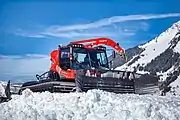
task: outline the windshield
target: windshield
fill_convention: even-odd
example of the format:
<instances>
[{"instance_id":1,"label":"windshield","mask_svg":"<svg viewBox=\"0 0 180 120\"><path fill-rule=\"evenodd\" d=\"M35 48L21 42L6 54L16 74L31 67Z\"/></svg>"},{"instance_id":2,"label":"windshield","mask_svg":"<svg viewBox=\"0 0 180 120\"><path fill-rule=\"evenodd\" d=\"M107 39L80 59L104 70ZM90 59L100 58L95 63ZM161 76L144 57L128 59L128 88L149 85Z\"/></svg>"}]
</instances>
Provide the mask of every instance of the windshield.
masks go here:
<instances>
[{"instance_id":1,"label":"windshield","mask_svg":"<svg viewBox=\"0 0 180 120\"><path fill-rule=\"evenodd\" d=\"M92 67L96 68L103 67L108 68L108 62L107 57L105 51L101 50L88 49L80 48L73 48L73 54L72 69L78 70L79 69L83 69ZM61 61L63 60L67 62L65 63L66 62L62 62L64 67L65 64L65 66L69 66L70 68L70 55L69 48L66 48L61 50Z\"/></svg>"}]
</instances>

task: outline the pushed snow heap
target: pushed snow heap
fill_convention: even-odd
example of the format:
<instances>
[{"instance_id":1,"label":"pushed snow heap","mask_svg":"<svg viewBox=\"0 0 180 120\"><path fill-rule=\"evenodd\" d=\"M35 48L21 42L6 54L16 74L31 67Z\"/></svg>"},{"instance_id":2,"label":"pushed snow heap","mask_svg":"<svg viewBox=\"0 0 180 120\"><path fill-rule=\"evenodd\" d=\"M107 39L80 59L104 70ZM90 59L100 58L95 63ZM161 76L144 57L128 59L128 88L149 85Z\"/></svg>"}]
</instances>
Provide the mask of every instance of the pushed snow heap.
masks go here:
<instances>
[{"instance_id":1,"label":"pushed snow heap","mask_svg":"<svg viewBox=\"0 0 180 120\"><path fill-rule=\"evenodd\" d=\"M153 95L143 95L145 96L126 94L119 94L104 92L100 90L90 90L86 93L51 93L47 92L39 93L34 93L27 89L23 93L21 96L14 96L10 102L0 104L0 119L3 120L120 120L118 119L125 120L130 120L134 119L139 120L160 120L164 119L169 120L179 120L180 116L180 97L165 97Z\"/></svg>"},{"instance_id":2,"label":"pushed snow heap","mask_svg":"<svg viewBox=\"0 0 180 120\"><path fill-rule=\"evenodd\" d=\"M5 90L1 82L0 83L0 97L6 97L5 92Z\"/></svg>"}]
</instances>

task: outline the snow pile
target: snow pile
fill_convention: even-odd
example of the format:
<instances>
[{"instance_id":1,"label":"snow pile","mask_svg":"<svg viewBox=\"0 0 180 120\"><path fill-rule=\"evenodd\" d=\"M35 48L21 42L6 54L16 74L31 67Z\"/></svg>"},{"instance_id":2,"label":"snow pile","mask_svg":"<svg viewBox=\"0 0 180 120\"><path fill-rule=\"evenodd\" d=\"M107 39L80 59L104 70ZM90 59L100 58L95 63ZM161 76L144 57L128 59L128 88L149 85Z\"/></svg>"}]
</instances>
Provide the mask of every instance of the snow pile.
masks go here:
<instances>
[{"instance_id":1,"label":"snow pile","mask_svg":"<svg viewBox=\"0 0 180 120\"><path fill-rule=\"evenodd\" d=\"M178 95L180 95L180 76L179 76L176 81L173 82L169 85L172 86L172 92Z\"/></svg>"},{"instance_id":2,"label":"snow pile","mask_svg":"<svg viewBox=\"0 0 180 120\"><path fill-rule=\"evenodd\" d=\"M166 97L151 95L146 95L142 96L138 95L117 94L105 92L98 90L92 90L85 93L69 93L71 94L53 93L53 94L48 92L40 93L33 93L29 90L25 90L22 96L14 96L12 100L6 103L0 104L0 119L3 120L120 120L118 119L125 120L160 120L164 119L169 120L179 120L180 116L180 97L172 97L170 96Z\"/></svg>"},{"instance_id":3,"label":"snow pile","mask_svg":"<svg viewBox=\"0 0 180 120\"><path fill-rule=\"evenodd\" d=\"M6 97L5 92L5 90L2 83L0 81L0 97Z\"/></svg>"}]
</instances>

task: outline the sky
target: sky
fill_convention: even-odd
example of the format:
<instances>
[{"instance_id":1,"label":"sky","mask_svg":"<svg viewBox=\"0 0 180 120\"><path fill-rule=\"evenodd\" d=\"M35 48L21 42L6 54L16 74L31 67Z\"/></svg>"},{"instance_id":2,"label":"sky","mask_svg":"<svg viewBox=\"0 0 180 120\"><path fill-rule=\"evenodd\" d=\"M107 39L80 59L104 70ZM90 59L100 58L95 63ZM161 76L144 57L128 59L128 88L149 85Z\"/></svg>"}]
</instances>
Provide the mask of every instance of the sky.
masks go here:
<instances>
[{"instance_id":1,"label":"sky","mask_svg":"<svg viewBox=\"0 0 180 120\"><path fill-rule=\"evenodd\" d=\"M10 1L3 0L0 5L0 80L26 81L27 80L33 79L36 73L40 74L48 70L50 66L49 54L52 50L56 49L59 44L67 45L70 41L100 37L107 37L112 39L120 44L122 48L127 49L146 42L154 38L171 26L174 23L180 20L180 15L179 0L113 0L86 0L88 1L79 0L75 1L71 0L54 0L50 1L34 0L8 0Z\"/></svg>"}]
</instances>

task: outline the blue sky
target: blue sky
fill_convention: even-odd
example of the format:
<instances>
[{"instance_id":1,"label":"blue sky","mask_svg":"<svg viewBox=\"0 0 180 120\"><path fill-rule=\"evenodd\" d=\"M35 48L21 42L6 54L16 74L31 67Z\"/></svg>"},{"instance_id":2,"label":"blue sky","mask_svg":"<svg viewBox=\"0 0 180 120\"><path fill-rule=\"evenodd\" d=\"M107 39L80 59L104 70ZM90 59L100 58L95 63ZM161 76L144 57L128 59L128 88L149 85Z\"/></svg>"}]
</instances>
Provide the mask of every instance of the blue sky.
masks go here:
<instances>
[{"instance_id":1,"label":"blue sky","mask_svg":"<svg viewBox=\"0 0 180 120\"><path fill-rule=\"evenodd\" d=\"M47 59L50 52L54 49L56 49L58 44L66 44L70 41L98 37L109 37L120 43L121 46L126 49L150 40L158 35L180 19L180 15L179 0L125 0L95 1L93 0L84 2L80 0L75 2L71 0L67 1L55 1L51 2L47 0L43 2L39 0L35 1L9 0L10 1L5 1L0 4L0 47L1 71L4 72L0 74L1 79L10 79L15 77L6 77L14 75L15 71L19 74L21 73L25 75L22 71L18 73L19 67L18 65L22 66L22 58L24 61L23 65L27 68L25 60L30 61L29 59L34 60L41 60L46 62L35 63L34 61L28 64L36 66L46 66L35 70L35 68L31 67L31 73L36 72L40 72L49 67ZM12 64L11 66L7 65L8 63L7 58ZM12 65L17 64L16 61L19 64L12 68ZM42 63L42 65L38 64Z\"/></svg>"}]
</instances>

